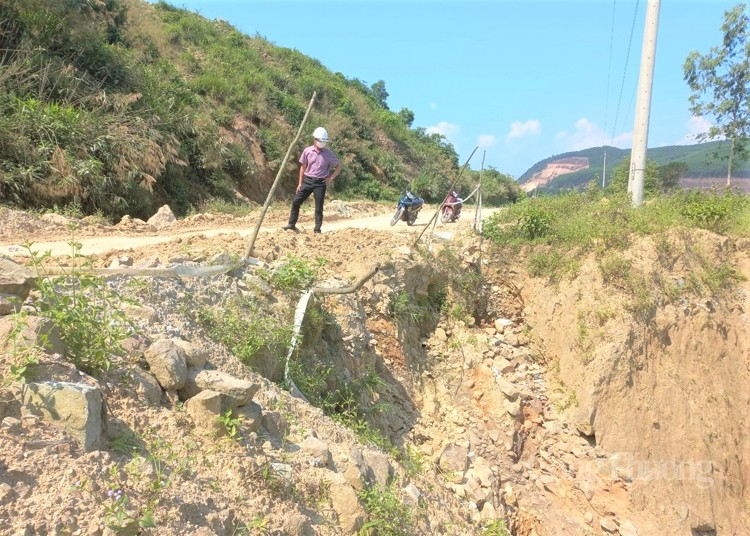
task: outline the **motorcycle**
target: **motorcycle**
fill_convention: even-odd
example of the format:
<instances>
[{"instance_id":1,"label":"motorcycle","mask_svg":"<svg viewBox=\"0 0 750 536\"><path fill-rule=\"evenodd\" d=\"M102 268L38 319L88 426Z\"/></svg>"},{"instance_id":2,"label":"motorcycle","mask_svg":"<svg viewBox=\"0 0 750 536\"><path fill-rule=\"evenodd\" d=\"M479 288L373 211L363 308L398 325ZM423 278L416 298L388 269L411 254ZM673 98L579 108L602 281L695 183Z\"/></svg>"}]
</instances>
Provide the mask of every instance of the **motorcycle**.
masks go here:
<instances>
[{"instance_id":1,"label":"motorcycle","mask_svg":"<svg viewBox=\"0 0 750 536\"><path fill-rule=\"evenodd\" d=\"M452 190L445 200L441 209L441 221L444 223L449 223L457 221L460 217L463 199L459 197L457 191Z\"/></svg>"},{"instance_id":2,"label":"motorcycle","mask_svg":"<svg viewBox=\"0 0 750 536\"><path fill-rule=\"evenodd\" d=\"M424 200L422 198L418 197L410 191L406 190L405 195L401 196L395 213L390 222L391 227L403 219L410 227L414 224L420 211L424 204Z\"/></svg>"}]
</instances>

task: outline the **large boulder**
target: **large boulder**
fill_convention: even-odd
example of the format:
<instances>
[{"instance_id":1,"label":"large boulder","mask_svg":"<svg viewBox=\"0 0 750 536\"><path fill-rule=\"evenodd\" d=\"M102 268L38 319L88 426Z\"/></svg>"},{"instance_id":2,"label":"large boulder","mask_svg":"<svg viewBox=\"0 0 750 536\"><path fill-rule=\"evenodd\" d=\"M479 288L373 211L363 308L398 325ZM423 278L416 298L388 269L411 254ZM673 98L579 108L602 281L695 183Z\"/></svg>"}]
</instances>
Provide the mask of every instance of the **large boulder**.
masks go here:
<instances>
[{"instance_id":1,"label":"large boulder","mask_svg":"<svg viewBox=\"0 0 750 536\"><path fill-rule=\"evenodd\" d=\"M9 315L0 318L0 352L13 354L14 348L19 352L26 348L37 348L48 354L58 354L64 357L66 353L66 349L60 335L59 329L49 320L42 317L30 316L19 316Z\"/></svg>"},{"instance_id":2,"label":"large boulder","mask_svg":"<svg viewBox=\"0 0 750 536\"><path fill-rule=\"evenodd\" d=\"M105 425L103 409L103 397L100 389L86 384L63 382L38 382L27 384L23 390L23 404L26 410L35 415L41 416L43 419L61 426L80 442L85 451L97 450L101 445Z\"/></svg>"},{"instance_id":3,"label":"large boulder","mask_svg":"<svg viewBox=\"0 0 750 536\"><path fill-rule=\"evenodd\" d=\"M147 223L159 229L172 225L176 220L176 218L170 207L168 205L164 205L159 209L157 213L147 220Z\"/></svg>"},{"instance_id":4,"label":"large boulder","mask_svg":"<svg viewBox=\"0 0 750 536\"><path fill-rule=\"evenodd\" d=\"M35 278L31 271L15 262L7 257L0 255L0 315L6 315L20 310L20 304L27 298L30 291L33 287Z\"/></svg>"},{"instance_id":5,"label":"large boulder","mask_svg":"<svg viewBox=\"0 0 750 536\"><path fill-rule=\"evenodd\" d=\"M144 352L144 356L150 367L151 372L162 387L166 390L178 390L183 388L186 384L188 371L186 359L184 351L180 345L174 340L170 339L160 339L155 342Z\"/></svg>"}]
</instances>

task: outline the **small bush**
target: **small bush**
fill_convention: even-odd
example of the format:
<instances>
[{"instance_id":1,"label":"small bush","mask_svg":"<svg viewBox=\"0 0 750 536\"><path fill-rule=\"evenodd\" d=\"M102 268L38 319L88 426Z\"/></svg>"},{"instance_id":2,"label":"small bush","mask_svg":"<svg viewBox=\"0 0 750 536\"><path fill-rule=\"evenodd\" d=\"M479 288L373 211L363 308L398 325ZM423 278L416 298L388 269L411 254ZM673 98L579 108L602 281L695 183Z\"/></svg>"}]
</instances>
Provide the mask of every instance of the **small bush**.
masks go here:
<instances>
[{"instance_id":1,"label":"small bush","mask_svg":"<svg viewBox=\"0 0 750 536\"><path fill-rule=\"evenodd\" d=\"M546 252L541 252L533 253L529 258L528 270L530 275L534 277L544 277L553 282L559 282L564 277L568 275L575 275L579 269L580 261L565 254L554 250Z\"/></svg>"},{"instance_id":2,"label":"small bush","mask_svg":"<svg viewBox=\"0 0 750 536\"><path fill-rule=\"evenodd\" d=\"M291 294L295 294L310 289L318 276L319 271L325 265L326 260L322 258L318 258L314 264L305 260L291 257L287 262L275 270L270 272L266 271L259 272L260 277L264 279L278 289Z\"/></svg>"},{"instance_id":3,"label":"small bush","mask_svg":"<svg viewBox=\"0 0 750 536\"><path fill-rule=\"evenodd\" d=\"M708 192L697 190L693 190L682 194L676 198L680 201L681 213L691 223L699 227L716 232L724 232L729 229L732 223L748 206L748 201L746 196L728 191L721 192L713 191Z\"/></svg>"},{"instance_id":4,"label":"small bush","mask_svg":"<svg viewBox=\"0 0 750 536\"><path fill-rule=\"evenodd\" d=\"M49 275L43 261L50 256L49 252L43 255L32 252L30 243L27 248L32 258L32 264L40 275L37 281L37 287L41 295L35 305L40 315L52 321L59 330L66 347L68 357L82 371L93 374L109 370L114 357L123 353L121 342L133 333L133 325L120 309L123 298L107 289L104 279L95 275L89 263L77 267L84 259L80 254L80 244L71 241L74 268L61 268L63 275Z\"/></svg>"},{"instance_id":5,"label":"small bush","mask_svg":"<svg viewBox=\"0 0 750 536\"><path fill-rule=\"evenodd\" d=\"M495 520L485 527L483 532L483 536L510 536L510 533L504 520Z\"/></svg>"},{"instance_id":6,"label":"small bush","mask_svg":"<svg viewBox=\"0 0 750 536\"><path fill-rule=\"evenodd\" d=\"M517 223L521 235L530 240L533 240L547 236L551 230L551 217L549 213L541 207L535 206L530 206L527 210L519 216Z\"/></svg>"},{"instance_id":7,"label":"small bush","mask_svg":"<svg viewBox=\"0 0 750 536\"><path fill-rule=\"evenodd\" d=\"M410 508L399 499L391 486L384 488L374 486L365 488L359 492L359 497L370 519L360 530L360 534L364 536L409 536L413 534L413 520Z\"/></svg>"}]
</instances>

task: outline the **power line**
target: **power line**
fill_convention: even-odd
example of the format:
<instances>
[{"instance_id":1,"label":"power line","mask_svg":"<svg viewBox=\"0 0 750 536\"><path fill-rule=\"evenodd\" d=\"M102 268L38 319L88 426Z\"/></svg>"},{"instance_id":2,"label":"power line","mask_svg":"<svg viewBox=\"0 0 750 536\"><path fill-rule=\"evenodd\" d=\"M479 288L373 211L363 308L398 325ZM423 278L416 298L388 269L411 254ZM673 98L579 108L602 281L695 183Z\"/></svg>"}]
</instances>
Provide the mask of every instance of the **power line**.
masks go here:
<instances>
[{"instance_id":1,"label":"power line","mask_svg":"<svg viewBox=\"0 0 750 536\"><path fill-rule=\"evenodd\" d=\"M619 116L619 110L626 77L632 43L637 15L639 4L639 0L636 0L631 27L627 50L626 58L620 90L612 132L611 139L614 142L616 127Z\"/></svg>"},{"instance_id":2,"label":"power line","mask_svg":"<svg viewBox=\"0 0 750 536\"><path fill-rule=\"evenodd\" d=\"M616 0L613 0L612 18L611 22L610 37L610 42L607 77L607 83L605 97L605 110L604 125L602 135L603 158L602 179L602 188L604 188L606 184L606 150L603 148L606 144L606 137L608 114L608 106L610 86L614 34L616 6Z\"/></svg>"},{"instance_id":3,"label":"power line","mask_svg":"<svg viewBox=\"0 0 750 536\"><path fill-rule=\"evenodd\" d=\"M606 142L606 135L608 115L608 104L610 87L610 83L612 63L612 56L615 22L616 0L613 0L613 5L610 36L610 43L608 63L607 80L605 99L605 111L602 146L604 146Z\"/></svg>"}]
</instances>

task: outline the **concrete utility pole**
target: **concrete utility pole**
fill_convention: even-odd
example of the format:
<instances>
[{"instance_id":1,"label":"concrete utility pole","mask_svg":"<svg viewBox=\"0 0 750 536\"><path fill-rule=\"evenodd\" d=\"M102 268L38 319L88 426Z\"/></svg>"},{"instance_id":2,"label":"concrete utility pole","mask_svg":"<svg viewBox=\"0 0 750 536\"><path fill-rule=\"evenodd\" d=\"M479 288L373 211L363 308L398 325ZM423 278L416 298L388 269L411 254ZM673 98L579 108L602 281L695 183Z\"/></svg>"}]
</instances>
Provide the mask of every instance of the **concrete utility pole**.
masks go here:
<instances>
[{"instance_id":1,"label":"concrete utility pole","mask_svg":"<svg viewBox=\"0 0 750 536\"><path fill-rule=\"evenodd\" d=\"M648 0L642 48L635 119L633 134L633 144L631 154L631 164L628 185L628 191L632 196L632 202L634 206L641 206L643 202L644 179L646 166L646 158L648 138L649 120L654 69L660 0Z\"/></svg>"}]
</instances>

